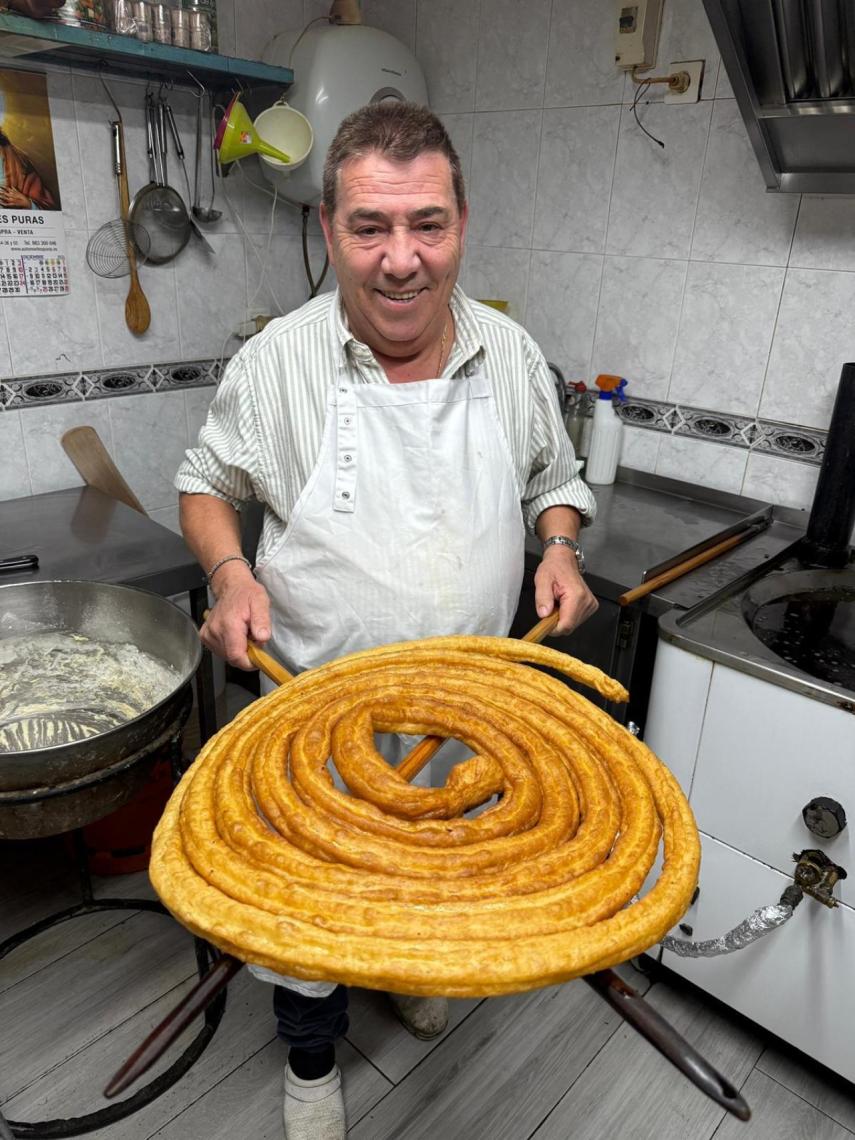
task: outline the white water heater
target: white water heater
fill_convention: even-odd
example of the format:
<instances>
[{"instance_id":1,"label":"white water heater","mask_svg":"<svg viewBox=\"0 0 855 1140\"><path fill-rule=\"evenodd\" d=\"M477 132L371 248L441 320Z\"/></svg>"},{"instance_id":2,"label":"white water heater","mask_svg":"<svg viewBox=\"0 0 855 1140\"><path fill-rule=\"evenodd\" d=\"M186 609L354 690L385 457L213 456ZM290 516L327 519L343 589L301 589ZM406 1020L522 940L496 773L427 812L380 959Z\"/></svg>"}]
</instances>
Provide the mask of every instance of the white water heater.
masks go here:
<instances>
[{"instance_id":1,"label":"white water heater","mask_svg":"<svg viewBox=\"0 0 855 1140\"><path fill-rule=\"evenodd\" d=\"M280 163L261 157L261 170L282 196L293 202L317 207L321 197L323 166L328 148L342 120L351 112L366 104L391 99L427 104L427 89L421 66L411 51L393 36L381 30L361 25L318 24L307 28L292 50L274 40L265 61L294 69L294 83L285 96L287 103L307 117L314 131L314 145L306 161L290 174Z\"/></svg>"}]
</instances>

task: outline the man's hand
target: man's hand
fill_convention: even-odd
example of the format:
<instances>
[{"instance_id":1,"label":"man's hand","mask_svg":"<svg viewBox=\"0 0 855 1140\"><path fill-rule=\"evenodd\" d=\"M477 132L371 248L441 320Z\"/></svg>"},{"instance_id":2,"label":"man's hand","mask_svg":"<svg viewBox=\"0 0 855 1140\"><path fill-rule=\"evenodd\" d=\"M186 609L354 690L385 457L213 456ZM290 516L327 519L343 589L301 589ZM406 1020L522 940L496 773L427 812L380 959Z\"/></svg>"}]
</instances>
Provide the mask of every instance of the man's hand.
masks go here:
<instances>
[{"instance_id":1,"label":"man's hand","mask_svg":"<svg viewBox=\"0 0 855 1140\"><path fill-rule=\"evenodd\" d=\"M32 203L30 199L20 191L12 187L4 186L0 188L0 205L11 208L24 209L32 209Z\"/></svg>"},{"instance_id":2,"label":"man's hand","mask_svg":"<svg viewBox=\"0 0 855 1140\"><path fill-rule=\"evenodd\" d=\"M598 609L598 602L585 583L579 571L575 555L567 546L554 545L547 548L535 575L535 602L538 618L542 619L552 613L557 602L559 610L559 619L553 635L567 634L593 614Z\"/></svg>"},{"instance_id":3,"label":"man's hand","mask_svg":"<svg viewBox=\"0 0 855 1140\"><path fill-rule=\"evenodd\" d=\"M247 655L247 642L248 638L262 645L271 637L270 606L267 592L254 578L249 570L242 562L228 562L218 570L212 583L217 598L200 633L202 641L209 649L232 665L245 670L255 669Z\"/></svg>"}]
</instances>

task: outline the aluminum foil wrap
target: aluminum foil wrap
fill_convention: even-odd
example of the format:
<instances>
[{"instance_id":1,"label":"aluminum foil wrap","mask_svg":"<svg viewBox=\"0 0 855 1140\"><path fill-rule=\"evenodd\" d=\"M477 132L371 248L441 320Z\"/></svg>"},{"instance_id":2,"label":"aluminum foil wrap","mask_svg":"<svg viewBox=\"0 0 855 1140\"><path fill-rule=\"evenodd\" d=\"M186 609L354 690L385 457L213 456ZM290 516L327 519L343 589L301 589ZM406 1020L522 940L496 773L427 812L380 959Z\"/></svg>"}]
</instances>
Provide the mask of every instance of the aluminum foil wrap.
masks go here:
<instances>
[{"instance_id":1,"label":"aluminum foil wrap","mask_svg":"<svg viewBox=\"0 0 855 1140\"><path fill-rule=\"evenodd\" d=\"M794 907L786 903L777 903L759 908L729 932L717 938L699 941L688 941L675 938L669 935L662 939L661 944L664 948L682 957L713 957L726 954L744 948L787 922L793 915Z\"/></svg>"}]
</instances>

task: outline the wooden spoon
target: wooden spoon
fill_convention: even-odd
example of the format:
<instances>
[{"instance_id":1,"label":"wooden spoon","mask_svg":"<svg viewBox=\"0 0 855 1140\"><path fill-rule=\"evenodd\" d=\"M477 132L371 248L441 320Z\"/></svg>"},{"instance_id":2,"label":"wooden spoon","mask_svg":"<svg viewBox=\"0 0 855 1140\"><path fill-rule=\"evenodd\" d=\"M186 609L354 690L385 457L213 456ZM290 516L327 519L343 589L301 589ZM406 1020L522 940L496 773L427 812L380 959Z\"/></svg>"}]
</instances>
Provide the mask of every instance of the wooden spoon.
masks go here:
<instances>
[{"instance_id":1,"label":"wooden spoon","mask_svg":"<svg viewBox=\"0 0 855 1140\"><path fill-rule=\"evenodd\" d=\"M129 214L130 199L127 174L123 125L121 121L114 121L111 125L113 129L115 169L119 191L121 219L125 225L127 254L130 272L130 285L125 305L125 318L128 329L136 335L141 335L149 328L151 320L150 308L138 278L135 249L129 235L127 226Z\"/></svg>"}]
</instances>

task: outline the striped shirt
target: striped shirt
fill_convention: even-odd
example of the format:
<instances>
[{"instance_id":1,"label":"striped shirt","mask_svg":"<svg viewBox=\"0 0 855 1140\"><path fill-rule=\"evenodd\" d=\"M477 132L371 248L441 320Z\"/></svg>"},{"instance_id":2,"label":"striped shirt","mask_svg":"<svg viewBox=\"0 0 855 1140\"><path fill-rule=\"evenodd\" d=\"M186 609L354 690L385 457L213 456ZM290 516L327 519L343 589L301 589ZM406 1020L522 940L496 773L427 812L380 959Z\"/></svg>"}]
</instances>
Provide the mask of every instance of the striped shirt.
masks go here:
<instances>
[{"instance_id":1,"label":"striped shirt","mask_svg":"<svg viewBox=\"0 0 855 1140\"><path fill-rule=\"evenodd\" d=\"M274 547L283 535L293 509L316 464L321 445L330 385L340 377L354 383L389 383L371 350L350 334L338 291L318 296L294 312L270 323L229 361L195 448L188 450L174 482L180 492L208 494L239 507L254 498L266 505L259 557ZM522 497L523 521L532 533L538 516L547 507L566 504L579 510L586 524L594 518L594 497L578 474L580 468L559 415L552 376L541 351L524 329L498 311L467 298L456 286L450 304L455 324L455 341L443 375L454 379L481 371L491 380L499 418L508 442Z\"/></svg>"}]
</instances>

